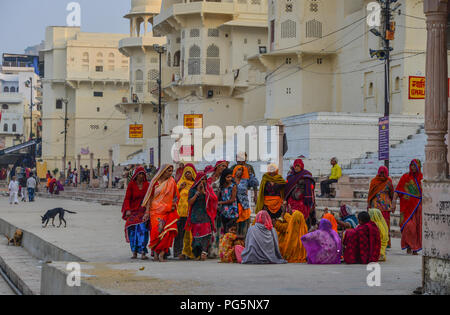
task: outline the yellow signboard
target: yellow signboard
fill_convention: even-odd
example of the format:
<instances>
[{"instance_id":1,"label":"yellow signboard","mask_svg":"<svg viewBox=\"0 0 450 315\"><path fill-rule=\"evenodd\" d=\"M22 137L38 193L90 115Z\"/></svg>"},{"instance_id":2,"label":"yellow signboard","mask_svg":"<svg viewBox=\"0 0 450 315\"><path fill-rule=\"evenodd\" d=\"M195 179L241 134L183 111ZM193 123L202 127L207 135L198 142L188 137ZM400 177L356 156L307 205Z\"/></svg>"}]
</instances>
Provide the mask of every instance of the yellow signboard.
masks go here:
<instances>
[{"instance_id":1,"label":"yellow signboard","mask_svg":"<svg viewBox=\"0 0 450 315\"><path fill-rule=\"evenodd\" d=\"M425 77L414 76L410 76L409 79L409 99L424 99L425 97Z\"/></svg>"},{"instance_id":2,"label":"yellow signboard","mask_svg":"<svg viewBox=\"0 0 450 315\"><path fill-rule=\"evenodd\" d=\"M184 115L184 127L188 129L192 129L203 128L203 115L201 114L188 114Z\"/></svg>"},{"instance_id":3,"label":"yellow signboard","mask_svg":"<svg viewBox=\"0 0 450 315\"><path fill-rule=\"evenodd\" d=\"M134 125L129 125L129 137L130 139L143 138L143 125L141 124L132 124Z\"/></svg>"}]
</instances>

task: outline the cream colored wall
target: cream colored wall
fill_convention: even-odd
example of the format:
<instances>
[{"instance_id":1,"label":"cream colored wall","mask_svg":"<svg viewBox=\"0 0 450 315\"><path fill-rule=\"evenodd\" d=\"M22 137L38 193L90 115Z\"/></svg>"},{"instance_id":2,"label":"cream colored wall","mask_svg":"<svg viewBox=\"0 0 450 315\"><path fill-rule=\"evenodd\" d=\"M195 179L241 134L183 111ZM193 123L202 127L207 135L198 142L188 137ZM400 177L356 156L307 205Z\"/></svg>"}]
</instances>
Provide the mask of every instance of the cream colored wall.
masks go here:
<instances>
[{"instance_id":1,"label":"cream colored wall","mask_svg":"<svg viewBox=\"0 0 450 315\"><path fill-rule=\"evenodd\" d=\"M124 115L114 109L114 105L121 102L123 97L128 96L128 60L118 52L118 41L126 35L116 34L81 33L79 28L49 27L46 32L45 75L43 82L44 97L43 106L43 160L47 161L50 169L62 168L61 158L64 152L64 124L65 106L61 109L56 109L56 99L66 97L69 101L67 108L68 117L67 150L67 161L72 161L72 166L81 149L89 147L90 152L95 153L95 159L101 158L102 162L107 162L109 157L108 150L117 143L120 136L128 132L128 124ZM82 66L87 63L83 62L85 52L89 52L89 69ZM101 64L99 59L103 60L104 72L96 72L94 67ZM103 92L103 97L93 97L94 92ZM88 164L88 156L83 156L83 162ZM99 52L103 54L103 58L98 57ZM108 67L114 64L114 69ZM103 130L106 125L108 130Z\"/></svg>"}]
</instances>

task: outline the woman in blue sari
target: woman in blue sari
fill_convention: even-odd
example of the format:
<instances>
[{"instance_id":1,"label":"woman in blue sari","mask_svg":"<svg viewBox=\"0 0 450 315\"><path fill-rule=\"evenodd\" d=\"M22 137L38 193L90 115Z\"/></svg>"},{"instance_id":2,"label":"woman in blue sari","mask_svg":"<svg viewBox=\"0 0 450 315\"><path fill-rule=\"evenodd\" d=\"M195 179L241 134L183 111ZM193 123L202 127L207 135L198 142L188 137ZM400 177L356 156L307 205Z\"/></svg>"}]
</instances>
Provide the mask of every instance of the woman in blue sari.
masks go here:
<instances>
[{"instance_id":1,"label":"woman in blue sari","mask_svg":"<svg viewBox=\"0 0 450 315\"><path fill-rule=\"evenodd\" d=\"M353 213L352 209L348 206L344 204L340 206L340 219L337 219L338 226L342 228L344 230L354 228L358 225L358 220L356 216Z\"/></svg>"}]
</instances>

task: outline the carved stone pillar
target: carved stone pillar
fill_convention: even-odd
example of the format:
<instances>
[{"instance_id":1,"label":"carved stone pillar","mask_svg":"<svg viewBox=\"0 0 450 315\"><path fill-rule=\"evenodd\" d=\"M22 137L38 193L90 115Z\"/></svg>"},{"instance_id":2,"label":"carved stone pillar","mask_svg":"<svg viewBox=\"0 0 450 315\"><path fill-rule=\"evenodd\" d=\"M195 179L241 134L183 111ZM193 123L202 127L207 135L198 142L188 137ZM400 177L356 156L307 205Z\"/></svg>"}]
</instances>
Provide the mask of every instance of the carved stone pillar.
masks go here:
<instances>
[{"instance_id":1,"label":"carved stone pillar","mask_svg":"<svg viewBox=\"0 0 450 315\"><path fill-rule=\"evenodd\" d=\"M426 80L425 117L425 130L428 137L428 141L425 148L426 160L424 170L425 178L432 180L442 180L448 177L447 147L445 143L445 136L448 131L448 90L447 47L447 0L425 0L424 7L424 11L426 16L427 32Z\"/></svg>"}]
</instances>

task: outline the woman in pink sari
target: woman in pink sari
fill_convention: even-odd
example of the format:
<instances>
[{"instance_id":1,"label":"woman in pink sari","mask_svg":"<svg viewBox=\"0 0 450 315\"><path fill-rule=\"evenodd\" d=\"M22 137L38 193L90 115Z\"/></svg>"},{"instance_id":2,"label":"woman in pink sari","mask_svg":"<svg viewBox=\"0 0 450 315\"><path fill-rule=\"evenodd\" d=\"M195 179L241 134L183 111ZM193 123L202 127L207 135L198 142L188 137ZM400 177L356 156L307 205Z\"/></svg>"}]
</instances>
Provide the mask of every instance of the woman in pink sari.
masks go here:
<instances>
[{"instance_id":1,"label":"woman in pink sari","mask_svg":"<svg viewBox=\"0 0 450 315\"><path fill-rule=\"evenodd\" d=\"M165 261L164 257L169 251L178 232L177 227L177 222L179 218L177 210L177 206L179 198L179 194L177 186L172 174L174 169L172 165L164 164L160 169L151 182L142 204L147 209L143 220L150 218L151 229L149 246L155 254L155 259L161 262Z\"/></svg>"}]
</instances>

